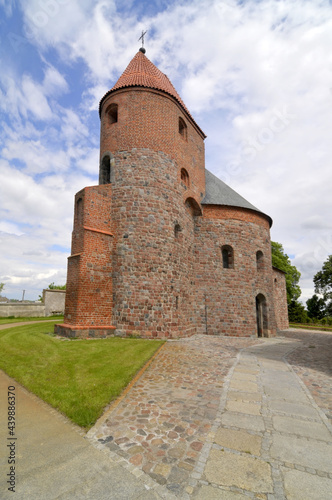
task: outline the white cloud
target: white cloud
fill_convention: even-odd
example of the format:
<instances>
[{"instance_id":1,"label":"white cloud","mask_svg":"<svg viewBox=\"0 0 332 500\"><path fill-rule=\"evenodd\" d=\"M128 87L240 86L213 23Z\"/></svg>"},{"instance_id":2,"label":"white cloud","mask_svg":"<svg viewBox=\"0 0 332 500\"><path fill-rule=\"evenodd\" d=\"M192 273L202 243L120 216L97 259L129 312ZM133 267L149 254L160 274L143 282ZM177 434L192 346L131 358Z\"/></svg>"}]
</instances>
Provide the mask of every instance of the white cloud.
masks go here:
<instances>
[{"instance_id":1,"label":"white cloud","mask_svg":"<svg viewBox=\"0 0 332 500\"><path fill-rule=\"evenodd\" d=\"M68 85L63 75L59 73L59 71L55 68L50 66L46 69L43 84L44 91L46 95L51 96L55 94L66 92L68 91Z\"/></svg>"},{"instance_id":2,"label":"white cloud","mask_svg":"<svg viewBox=\"0 0 332 500\"><path fill-rule=\"evenodd\" d=\"M0 0L0 6L2 6L3 7L7 17L11 17L12 15L13 8L15 5L15 0Z\"/></svg>"},{"instance_id":3,"label":"white cloud","mask_svg":"<svg viewBox=\"0 0 332 500\"><path fill-rule=\"evenodd\" d=\"M35 117L40 120L49 120L52 116L52 112L50 108L47 100L44 94L41 86L36 84L28 75L24 75L22 82L22 93L23 91L22 100L25 105L27 110L32 112Z\"/></svg>"},{"instance_id":4,"label":"white cloud","mask_svg":"<svg viewBox=\"0 0 332 500\"><path fill-rule=\"evenodd\" d=\"M139 46L138 39L141 29L148 29L146 40L147 56L170 78L186 104L208 136L206 141L207 167L222 178L247 199L274 219L272 238L283 243L286 253L295 255L294 262L303 274L303 286L309 291L313 274L319 270L329 251L332 173L330 167L332 148L330 139L332 95L331 55L332 35L331 5L327 1L281 0L250 1L220 0L188 1L169 3L162 10L162 2L154 3L156 14L137 15L134 2L80 0L20 1L27 38L40 54L42 78L33 77L25 70L17 75L2 71L0 77L0 107L12 121L4 124L2 155L7 176L15 175L15 182L6 178L2 186L4 204L0 211L11 237L23 230L18 221L43 227L35 250L45 256L45 264L56 270L47 254L46 238L59 246L68 241L72 222L73 198L74 192L96 181L98 170L98 130L91 128L90 111L96 110L99 100L123 71ZM60 97L71 91L70 72L78 67L80 71L80 93L69 106L60 101ZM19 236L27 251L34 251L29 243L31 236ZM62 67L51 58L50 52L58 54ZM9 16L15 11L13 2L7 4ZM18 159L23 160L22 171L14 167ZM65 78L63 64L69 68ZM38 274L37 260L34 273ZM54 226L53 233L46 228Z\"/></svg>"}]
</instances>

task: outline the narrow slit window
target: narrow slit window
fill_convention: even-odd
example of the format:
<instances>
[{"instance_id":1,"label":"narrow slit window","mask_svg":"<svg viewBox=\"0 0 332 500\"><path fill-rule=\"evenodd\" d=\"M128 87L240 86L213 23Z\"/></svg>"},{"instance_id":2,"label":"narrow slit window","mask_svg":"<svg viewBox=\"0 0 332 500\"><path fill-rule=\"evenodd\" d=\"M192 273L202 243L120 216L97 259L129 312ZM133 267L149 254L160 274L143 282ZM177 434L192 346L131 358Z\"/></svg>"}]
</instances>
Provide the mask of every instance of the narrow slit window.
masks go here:
<instances>
[{"instance_id":1,"label":"narrow slit window","mask_svg":"<svg viewBox=\"0 0 332 500\"><path fill-rule=\"evenodd\" d=\"M183 139L187 140L187 126L184 120L180 117L179 118L179 132Z\"/></svg>"},{"instance_id":2,"label":"narrow slit window","mask_svg":"<svg viewBox=\"0 0 332 500\"><path fill-rule=\"evenodd\" d=\"M179 224L175 224L174 229L174 237L177 238L178 238L180 233L181 233L182 230L180 225Z\"/></svg>"},{"instance_id":3,"label":"narrow slit window","mask_svg":"<svg viewBox=\"0 0 332 500\"><path fill-rule=\"evenodd\" d=\"M110 184L111 182L111 159L109 155L105 155L102 159L100 171L100 184Z\"/></svg>"},{"instance_id":4,"label":"narrow slit window","mask_svg":"<svg viewBox=\"0 0 332 500\"><path fill-rule=\"evenodd\" d=\"M264 265L263 252L261 251L257 251L256 254L256 259L257 271L262 271L264 269Z\"/></svg>"},{"instance_id":5,"label":"narrow slit window","mask_svg":"<svg viewBox=\"0 0 332 500\"><path fill-rule=\"evenodd\" d=\"M189 187L189 175L186 169L182 168L181 171L181 182L187 187Z\"/></svg>"},{"instance_id":6,"label":"narrow slit window","mask_svg":"<svg viewBox=\"0 0 332 500\"><path fill-rule=\"evenodd\" d=\"M228 245L224 245L221 250L222 256L223 268L227 269L228 268L234 268L234 256L233 249L232 247Z\"/></svg>"},{"instance_id":7,"label":"narrow slit window","mask_svg":"<svg viewBox=\"0 0 332 500\"><path fill-rule=\"evenodd\" d=\"M76 203L76 215L77 225L80 226L83 224L83 202L82 198L79 198Z\"/></svg>"}]
</instances>

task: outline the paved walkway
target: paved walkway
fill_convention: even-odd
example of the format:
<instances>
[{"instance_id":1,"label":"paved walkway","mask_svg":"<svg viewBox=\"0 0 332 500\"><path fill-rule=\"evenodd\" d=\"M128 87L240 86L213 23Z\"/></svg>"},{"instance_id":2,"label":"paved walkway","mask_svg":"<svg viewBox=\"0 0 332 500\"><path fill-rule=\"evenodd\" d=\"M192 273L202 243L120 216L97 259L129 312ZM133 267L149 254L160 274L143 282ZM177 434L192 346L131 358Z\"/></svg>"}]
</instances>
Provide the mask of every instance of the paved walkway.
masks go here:
<instances>
[{"instance_id":1,"label":"paved walkway","mask_svg":"<svg viewBox=\"0 0 332 500\"><path fill-rule=\"evenodd\" d=\"M142 376L117 405L113 406L85 437L56 412L21 388L4 374L0 376L1 400L6 399L8 385L15 385L17 397L17 485L15 495L7 491L4 478L9 465L2 461L0 472L0 498L33 499L163 499L238 500L250 498L264 500L327 500L332 498L332 433L327 413L318 406L304 382L285 359L285 354L295 364L293 357L304 345L298 338L280 338L263 340L197 336L188 340L168 342ZM0 416L0 442L7 443L8 432L5 426L7 410L2 404ZM331 382L331 377L324 371L324 377ZM6 446L1 445L1 457Z\"/></svg>"}]
</instances>

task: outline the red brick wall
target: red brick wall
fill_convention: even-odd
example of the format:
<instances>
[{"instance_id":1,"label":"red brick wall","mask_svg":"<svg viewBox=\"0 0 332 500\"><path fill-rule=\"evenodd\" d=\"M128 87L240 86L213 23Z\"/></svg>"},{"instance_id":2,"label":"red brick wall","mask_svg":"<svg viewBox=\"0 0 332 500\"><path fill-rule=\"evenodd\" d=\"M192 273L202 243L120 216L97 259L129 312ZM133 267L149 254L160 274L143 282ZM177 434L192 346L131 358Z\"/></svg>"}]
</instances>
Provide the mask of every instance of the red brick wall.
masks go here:
<instances>
[{"instance_id":1,"label":"red brick wall","mask_svg":"<svg viewBox=\"0 0 332 500\"><path fill-rule=\"evenodd\" d=\"M101 145L100 149L101 157L108 151L114 155L118 152L144 148L150 151L161 152L177 164L176 181L181 182L181 168L185 168L189 175L190 188L199 202L204 197L205 189L205 161L204 138L193 122L180 106L175 99L163 93L149 89L130 88L118 90L110 95L103 103L101 114ZM118 104L118 122L111 124L105 115L107 109L112 102ZM183 119L187 126L187 136L185 140L179 132L179 118Z\"/></svg>"},{"instance_id":2,"label":"red brick wall","mask_svg":"<svg viewBox=\"0 0 332 500\"><path fill-rule=\"evenodd\" d=\"M113 293L112 286L112 258L113 242L111 216L111 185L98 186L88 187L76 194L75 202L74 226L72 236L72 254L68 260L67 284L66 301L64 323L73 327L78 326L112 326Z\"/></svg>"}]
</instances>

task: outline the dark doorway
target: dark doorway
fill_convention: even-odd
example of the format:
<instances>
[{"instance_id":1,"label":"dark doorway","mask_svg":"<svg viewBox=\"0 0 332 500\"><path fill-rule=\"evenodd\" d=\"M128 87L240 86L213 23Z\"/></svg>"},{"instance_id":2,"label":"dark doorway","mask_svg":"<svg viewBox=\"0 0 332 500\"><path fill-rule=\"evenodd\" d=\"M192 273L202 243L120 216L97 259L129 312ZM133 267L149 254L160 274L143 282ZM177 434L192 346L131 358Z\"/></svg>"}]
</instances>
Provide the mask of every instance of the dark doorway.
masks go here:
<instances>
[{"instance_id":1,"label":"dark doorway","mask_svg":"<svg viewBox=\"0 0 332 500\"><path fill-rule=\"evenodd\" d=\"M256 297L256 309L257 331L257 336L260 337L268 337L268 319L266 299L264 295L259 293Z\"/></svg>"}]
</instances>

